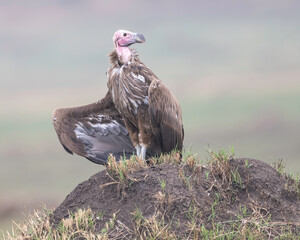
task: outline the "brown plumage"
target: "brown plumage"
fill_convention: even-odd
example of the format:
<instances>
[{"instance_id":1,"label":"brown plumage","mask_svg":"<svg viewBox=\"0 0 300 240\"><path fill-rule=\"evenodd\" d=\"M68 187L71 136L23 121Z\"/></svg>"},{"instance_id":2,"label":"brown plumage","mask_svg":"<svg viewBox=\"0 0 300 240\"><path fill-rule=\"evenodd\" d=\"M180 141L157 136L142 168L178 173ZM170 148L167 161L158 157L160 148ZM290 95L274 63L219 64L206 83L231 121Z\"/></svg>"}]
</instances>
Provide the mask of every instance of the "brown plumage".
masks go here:
<instances>
[{"instance_id":1,"label":"brown plumage","mask_svg":"<svg viewBox=\"0 0 300 240\"><path fill-rule=\"evenodd\" d=\"M183 132L182 115L180 106L173 94L169 91L150 69L145 66L139 59L136 51L129 48L128 46L136 42L144 42L144 38L141 34L137 34L122 30L120 30L115 33L113 40L116 48L110 55L111 66L107 72L108 80L108 92L102 100L96 103L80 107L70 108L64 108L55 110L53 114L53 123L59 139L66 150L70 153L74 153L83 156L96 163L105 164L109 154L115 155L117 159L124 155L127 157L135 153L144 159L147 157L158 155L169 152L175 149L182 150L184 133Z\"/></svg>"}]
</instances>

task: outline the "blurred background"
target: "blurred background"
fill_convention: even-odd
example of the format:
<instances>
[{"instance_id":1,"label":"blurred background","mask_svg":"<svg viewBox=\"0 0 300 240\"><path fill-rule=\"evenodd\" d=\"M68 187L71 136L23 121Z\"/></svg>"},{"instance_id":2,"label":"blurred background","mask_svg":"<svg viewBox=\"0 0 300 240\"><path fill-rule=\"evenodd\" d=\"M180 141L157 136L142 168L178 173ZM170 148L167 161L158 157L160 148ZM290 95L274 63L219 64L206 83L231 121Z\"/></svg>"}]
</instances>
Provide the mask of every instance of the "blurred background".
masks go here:
<instances>
[{"instance_id":1,"label":"blurred background","mask_svg":"<svg viewBox=\"0 0 300 240\"><path fill-rule=\"evenodd\" d=\"M16 1L2 0L0 4L0 229L6 230L11 228L12 220L18 221L22 219L22 213L45 204L49 207L55 207L80 183L103 168L80 157L67 154L59 143L51 122L51 114L54 108L87 104L102 98L107 90L105 72L109 66L108 55L113 48L112 37L116 30L125 29L145 34L147 42L136 46L142 61L160 77L179 100L182 106L185 130L185 147L194 151L203 162L208 158L207 147L217 151L221 148L228 150L233 146L236 157L256 158L270 163L282 159L286 162L288 172L295 174L300 171L300 13L300 2L296 0L202 1L154 1L128 0L118 1L90 0Z\"/></svg>"}]
</instances>

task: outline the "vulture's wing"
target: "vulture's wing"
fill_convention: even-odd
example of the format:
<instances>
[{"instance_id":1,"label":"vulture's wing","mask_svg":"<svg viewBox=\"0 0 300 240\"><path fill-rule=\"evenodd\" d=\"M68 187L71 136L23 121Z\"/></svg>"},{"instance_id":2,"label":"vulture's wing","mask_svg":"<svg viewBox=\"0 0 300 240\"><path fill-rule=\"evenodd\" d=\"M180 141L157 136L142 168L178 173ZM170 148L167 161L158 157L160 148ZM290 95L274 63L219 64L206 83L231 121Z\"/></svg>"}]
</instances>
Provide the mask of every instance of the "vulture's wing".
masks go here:
<instances>
[{"instance_id":1,"label":"vulture's wing","mask_svg":"<svg viewBox=\"0 0 300 240\"><path fill-rule=\"evenodd\" d=\"M61 143L67 152L76 154L85 157L95 163L102 164L106 164L109 154L113 154L118 160L122 156L128 157L134 153L134 148L131 142L129 135L122 118L112 102L110 93L108 93L105 98L98 102L83 106L77 107L56 109L53 113L53 123L59 139Z\"/></svg>"},{"instance_id":2,"label":"vulture's wing","mask_svg":"<svg viewBox=\"0 0 300 240\"><path fill-rule=\"evenodd\" d=\"M154 79L151 84L149 88L149 109L151 122L151 126L157 141L161 146L163 152L171 152L175 148L178 150L182 150L184 134L183 130L182 119L182 114L180 106L175 97L163 84L159 79Z\"/></svg>"}]
</instances>

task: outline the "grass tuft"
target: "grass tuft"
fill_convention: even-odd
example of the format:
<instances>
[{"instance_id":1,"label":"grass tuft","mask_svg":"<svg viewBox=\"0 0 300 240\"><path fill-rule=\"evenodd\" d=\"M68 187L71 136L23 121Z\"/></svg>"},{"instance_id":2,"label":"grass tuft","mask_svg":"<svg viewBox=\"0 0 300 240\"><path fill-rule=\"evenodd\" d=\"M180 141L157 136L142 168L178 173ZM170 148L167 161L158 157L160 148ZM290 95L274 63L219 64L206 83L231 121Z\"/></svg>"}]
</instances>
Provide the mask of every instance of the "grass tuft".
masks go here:
<instances>
[{"instance_id":1,"label":"grass tuft","mask_svg":"<svg viewBox=\"0 0 300 240\"><path fill-rule=\"evenodd\" d=\"M165 240L174 239L178 239L178 238L175 233L174 233L170 227L170 225L165 223L164 218L159 212L157 212L150 217L148 218L144 217L139 209L135 209L137 210L133 213L134 230L135 234L137 237L137 239L156 239Z\"/></svg>"},{"instance_id":2,"label":"grass tuft","mask_svg":"<svg viewBox=\"0 0 300 240\"><path fill-rule=\"evenodd\" d=\"M290 173L288 175L285 171L286 165L282 159L281 159L271 165L274 167L278 174L282 175L286 180L285 189L286 189L288 193L297 195L294 197L300 198L300 177L298 173L296 176L292 176L294 175Z\"/></svg>"},{"instance_id":3,"label":"grass tuft","mask_svg":"<svg viewBox=\"0 0 300 240\"><path fill-rule=\"evenodd\" d=\"M3 235L3 240L10 240L37 239L47 239L51 240L58 239L105 239L104 236L99 235L94 233L95 227L95 219L94 215L90 209L84 210L80 209L74 214L64 219L55 227L50 223L50 218L52 214L52 210L45 209L41 210L35 210L33 214L28 216L26 222L22 224L18 224L14 223L15 227L13 227L12 233L7 233Z\"/></svg>"},{"instance_id":4,"label":"grass tuft","mask_svg":"<svg viewBox=\"0 0 300 240\"><path fill-rule=\"evenodd\" d=\"M239 181L238 176L239 175L237 169L233 171L230 166L230 161L233 160L234 155L233 148L229 154L225 152L225 151L221 149L218 153L213 152L212 150L208 150L211 158L208 161L208 166L209 172L206 172L206 177L207 179L212 178L211 183L210 190L215 189L222 194L224 198L228 198L227 197L226 193L232 189L232 184Z\"/></svg>"}]
</instances>

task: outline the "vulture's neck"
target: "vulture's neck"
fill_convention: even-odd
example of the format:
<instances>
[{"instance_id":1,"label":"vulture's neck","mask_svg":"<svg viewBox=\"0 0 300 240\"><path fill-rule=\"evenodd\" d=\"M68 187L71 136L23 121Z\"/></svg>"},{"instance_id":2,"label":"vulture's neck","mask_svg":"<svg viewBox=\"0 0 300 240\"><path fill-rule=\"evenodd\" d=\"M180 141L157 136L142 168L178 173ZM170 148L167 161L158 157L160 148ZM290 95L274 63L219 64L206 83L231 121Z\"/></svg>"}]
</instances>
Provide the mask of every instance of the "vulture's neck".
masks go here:
<instances>
[{"instance_id":1,"label":"vulture's neck","mask_svg":"<svg viewBox=\"0 0 300 240\"><path fill-rule=\"evenodd\" d=\"M122 65L127 63L131 61L131 59L135 57L135 50L128 48L130 47L125 47L117 46L115 50L110 55L111 63L113 64L117 63L115 62L117 61L119 65Z\"/></svg>"},{"instance_id":2,"label":"vulture's neck","mask_svg":"<svg viewBox=\"0 0 300 240\"><path fill-rule=\"evenodd\" d=\"M124 63L128 63L126 62L130 61L132 54L132 50L128 47L122 47L118 46L116 49L116 51L118 55L119 60Z\"/></svg>"},{"instance_id":3,"label":"vulture's neck","mask_svg":"<svg viewBox=\"0 0 300 240\"><path fill-rule=\"evenodd\" d=\"M112 51L109 56L111 64L116 65L117 65L120 67L125 64L127 63L129 64L139 61L138 56L138 54L135 49L131 49L127 47L119 47Z\"/></svg>"}]
</instances>

